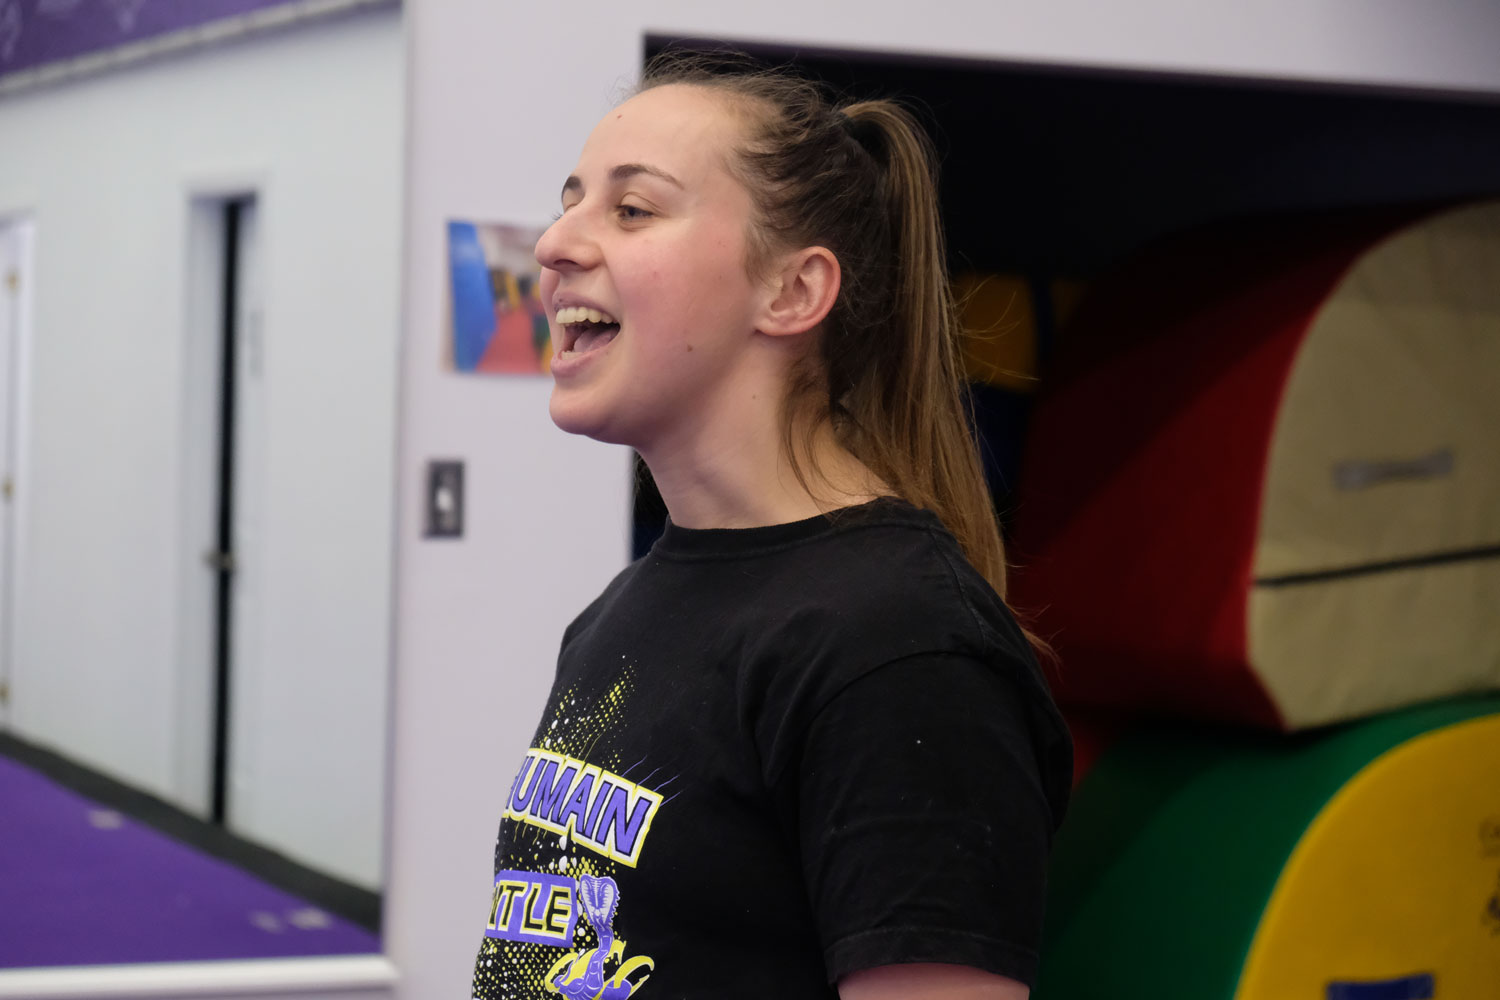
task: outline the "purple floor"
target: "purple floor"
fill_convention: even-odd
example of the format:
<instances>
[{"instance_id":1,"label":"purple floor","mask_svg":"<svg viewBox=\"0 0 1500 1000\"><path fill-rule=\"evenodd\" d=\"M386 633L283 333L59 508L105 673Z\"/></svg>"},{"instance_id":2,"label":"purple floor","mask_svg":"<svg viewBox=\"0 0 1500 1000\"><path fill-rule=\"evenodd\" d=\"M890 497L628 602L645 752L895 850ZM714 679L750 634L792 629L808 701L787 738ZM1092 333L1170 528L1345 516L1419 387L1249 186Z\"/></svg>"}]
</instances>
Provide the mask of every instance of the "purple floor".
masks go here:
<instances>
[{"instance_id":1,"label":"purple floor","mask_svg":"<svg viewBox=\"0 0 1500 1000\"><path fill-rule=\"evenodd\" d=\"M5 758L0 758L0 967L233 959L379 952L379 941L373 934L114 811L102 807Z\"/></svg>"}]
</instances>

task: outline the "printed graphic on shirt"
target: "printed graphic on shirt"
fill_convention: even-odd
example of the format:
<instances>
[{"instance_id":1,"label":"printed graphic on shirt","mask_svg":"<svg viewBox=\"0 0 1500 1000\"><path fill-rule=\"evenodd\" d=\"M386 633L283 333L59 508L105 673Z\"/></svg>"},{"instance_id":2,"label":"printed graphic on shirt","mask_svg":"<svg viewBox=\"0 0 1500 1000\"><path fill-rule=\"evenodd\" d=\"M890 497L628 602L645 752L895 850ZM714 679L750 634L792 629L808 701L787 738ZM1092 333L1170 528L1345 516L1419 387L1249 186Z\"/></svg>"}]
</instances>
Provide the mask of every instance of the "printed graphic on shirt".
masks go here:
<instances>
[{"instance_id":1,"label":"printed graphic on shirt","mask_svg":"<svg viewBox=\"0 0 1500 1000\"><path fill-rule=\"evenodd\" d=\"M631 996L648 979L655 962L645 955L624 960L624 943L615 941L612 925L619 898L618 887L613 879L584 876L578 880L579 899L585 917L594 927L599 942L595 948L562 956L549 971L545 986L572 1000L622 1000ZM615 968L614 974L606 981L604 973L607 958Z\"/></svg>"},{"instance_id":2,"label":"printed graphic on shirt","mask_svg":"<svg viewBox=\"0 0 1500 1000\"><path fill-rule=\"evenodd\" d=\"M661 792L674 778L663 779L642 760L624 760L608 736L621 725L634 684L632 669L625 667L608 690L591 699L572 689L559 692L535 746L528 749L507 793L496 854L496 874L488 921L475 972L472 995L478 1000L559 996L572 1000L625 1000L645 984L656 964L650 956L630 954L621 927L628 928L628 907L614 875L637 866L647 845L653 820L670 795Z\"/></svg>"},{"instance_id":3,"label":"printed graphic on shirt","mask_svg":"<svg viewBox=\"0 0 1500 1000\"><path fill-rule=\"evenodd\" d=\"M654 791L587 762L538 748L528 750L522 768L512 785L504 816L572 839L583 846L610 859L634 867L662 797Z\"/></svg>"}]
</instances>

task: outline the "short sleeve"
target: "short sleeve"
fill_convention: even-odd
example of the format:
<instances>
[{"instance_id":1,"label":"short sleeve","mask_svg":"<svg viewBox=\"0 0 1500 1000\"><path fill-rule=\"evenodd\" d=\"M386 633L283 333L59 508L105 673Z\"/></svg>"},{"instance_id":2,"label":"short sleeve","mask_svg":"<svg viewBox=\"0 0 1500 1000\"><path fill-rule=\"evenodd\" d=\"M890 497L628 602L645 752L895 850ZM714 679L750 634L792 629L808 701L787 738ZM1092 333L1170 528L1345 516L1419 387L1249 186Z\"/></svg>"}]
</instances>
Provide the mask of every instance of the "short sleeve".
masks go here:
<instances>
[{"instance_id":1,"label":"short sleeve","mask_svg":"<svg viewBox=\"0 0 1500 1000\"><path fill-rule=\"evenodd\" d=\"M861 969L890 964L933 962L967 965L1033 984L1036 976L1048 852L1055 825L1038 756L1020 686L998 668L958 654L924 654L895 661L861 677L824 705L806 733L799 764L782 775L784 801L795 801L805 883L821 938L829 983Z\"/></svg>"}]
</instances>

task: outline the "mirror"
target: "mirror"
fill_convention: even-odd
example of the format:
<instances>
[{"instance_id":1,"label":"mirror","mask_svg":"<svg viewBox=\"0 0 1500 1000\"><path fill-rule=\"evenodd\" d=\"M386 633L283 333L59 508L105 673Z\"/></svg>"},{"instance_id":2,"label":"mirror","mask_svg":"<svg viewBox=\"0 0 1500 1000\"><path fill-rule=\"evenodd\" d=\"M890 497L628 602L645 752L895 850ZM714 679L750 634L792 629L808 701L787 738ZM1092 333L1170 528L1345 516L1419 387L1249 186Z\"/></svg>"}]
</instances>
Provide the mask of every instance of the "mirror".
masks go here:
<instances>
[{"instance_id":1,"label":"mirror","mask_svg":"<svg viewBox=\"0 0 1500 1000\"><path fill-rule=\"evenodd\" d=\"M228 4L0 2L0 134L10 137L0 167L0 446L5 462L0 547L0 968L378 952L386 787L405 59L400 8L388 1L342 4L337 19L288 0L249 0Z\"/></svg>"}]
</instances>

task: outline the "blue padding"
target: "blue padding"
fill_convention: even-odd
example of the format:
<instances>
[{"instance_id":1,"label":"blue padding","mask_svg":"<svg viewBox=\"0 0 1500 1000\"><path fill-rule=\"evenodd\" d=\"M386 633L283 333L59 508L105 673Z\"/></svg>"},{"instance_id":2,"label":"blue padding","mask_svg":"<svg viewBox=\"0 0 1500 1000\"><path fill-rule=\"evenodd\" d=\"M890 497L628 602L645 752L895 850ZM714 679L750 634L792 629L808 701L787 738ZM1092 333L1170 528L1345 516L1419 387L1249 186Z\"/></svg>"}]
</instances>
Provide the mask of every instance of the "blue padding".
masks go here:
<instances>
[{"instance_id":1,"label":"blue padding","mask_svg":"<svg viewBox=\"0 0 1500 1000\"><path fill-rule=\"evenodd\" d=\"M1434 976L1429 973L1420 973L1394 979L1361 982L1339 981L1330 982L1327 987L1327 1000L1430 1000L1434 997L1435 983Z\"/></svg>"},{"instance_id":2,"label":"blue padding","mask_svg":"<svg viewBox=\"0 0 1500 1000\"><path fill-rule=\"evenodd\" d=\"M496 322L494 293L487 263L474 223L448 222L450 272L451 276L454 366L459 371L468 372L476 369L494 333Z\"/></svg>"}]
</instances>

